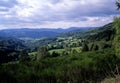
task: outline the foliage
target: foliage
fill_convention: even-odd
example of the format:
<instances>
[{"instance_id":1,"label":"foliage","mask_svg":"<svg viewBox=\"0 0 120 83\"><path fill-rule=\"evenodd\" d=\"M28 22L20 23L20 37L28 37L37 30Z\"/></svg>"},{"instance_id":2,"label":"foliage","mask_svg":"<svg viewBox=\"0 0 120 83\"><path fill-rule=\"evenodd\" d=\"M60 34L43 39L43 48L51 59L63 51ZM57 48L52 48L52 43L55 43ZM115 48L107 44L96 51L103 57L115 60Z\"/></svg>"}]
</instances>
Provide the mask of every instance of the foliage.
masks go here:
<instances>
[{"instance_id":1,"label":"foliage","mask_svg":"<svg viewBox=\"0 0 120 83\"><path fill-rule=\"evenodd\" d=\"M116 54L117 55L120 57L120 16L118 19L117 16L114 20L114 26L115 30L116 34L115 32L114 42L115 46Z\"/></svg>"},{"instance_id":2,"label":"foliage","mask_svg":"<svg viewBox=\"0 0 120 83\"><path fill-rule=\"evenodd\" d=\"M112 71L113 71L116 65L120 65L118 63L120 62L119 58L117 58L114 54L114 53L113 49L107 49L105 50L93 52L86 52L79 54L80 53L75 53L68 56L61 56L53 58L48 58L42 59L38 61L29 61L24 64L18 63L13 63L15 64L10 63L6 64L2 64L0 67L0 82L2 83L6 83L10 82L15 83L23 83L27 82L31 83L35 82L40 83L50 83L48 82L57 83L65 83L70 82L74 83L88 82L97 81L104 78L107 75L112 75Z\"/></svg>"},{"instance_id":3,"label":"foliage","mask_svg":"<svg viewBox=\"0 0 120 83\"><path fill-rule=\"evenodd\" d=\"M120 8L120 0L117 0L116 4L117 6L118 11Z\"/></svg>"},{"instance_id":4,"label":"foliage","mask_svg":"<svg viewBox=\"0 0 120 83\"><path fill-rule=\"evenodd\" d=\"M88 45L85 43L83 43L82 50L83 52L88 51L89 51Z\"/></svg>"},{"instance_id":5,"label":"foliage","mask_svg":"<svg viewBox=\"0 0 120 83\"><path fill-rule=\"evenodd\" d=\"M18 60L19 55L22 50L26 48L23 43L24 42L20 40L15 38L0 38L0 63L5 63L10 61L14 61Z\"/></svg>"},{"instance_id":6,"label":"foliage","mask_svg":"<svg viewBox=\"0 0 120 83\"><path fill-rule=\"evenodd\" d=\"M40 47L38 50L37 59L42 59L46 57L49 57L49 55L47 47Z\"/></svg>"}]
</instances>

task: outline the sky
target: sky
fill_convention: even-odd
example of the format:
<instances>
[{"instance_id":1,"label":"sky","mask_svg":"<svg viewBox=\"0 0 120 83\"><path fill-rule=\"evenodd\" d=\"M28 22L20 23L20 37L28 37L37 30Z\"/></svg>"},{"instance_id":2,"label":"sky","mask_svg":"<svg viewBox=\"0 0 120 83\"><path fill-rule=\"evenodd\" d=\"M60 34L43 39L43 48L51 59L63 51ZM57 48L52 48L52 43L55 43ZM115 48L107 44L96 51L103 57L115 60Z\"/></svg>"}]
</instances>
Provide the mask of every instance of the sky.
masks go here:
<instances>
[{"instance_id":1,"label":"sky","mask_svg":"<svg viewBox=\"0 0 120 83\"><path fill-rule=\"evenodd\" d=\"M0 29L20 28L60 28L79 27L95 27L102 26L108 23L112 22L114 17L119 15L120 13L120 11L116 11L115 0L0 0Z\"/></svg>"}]
</instances>

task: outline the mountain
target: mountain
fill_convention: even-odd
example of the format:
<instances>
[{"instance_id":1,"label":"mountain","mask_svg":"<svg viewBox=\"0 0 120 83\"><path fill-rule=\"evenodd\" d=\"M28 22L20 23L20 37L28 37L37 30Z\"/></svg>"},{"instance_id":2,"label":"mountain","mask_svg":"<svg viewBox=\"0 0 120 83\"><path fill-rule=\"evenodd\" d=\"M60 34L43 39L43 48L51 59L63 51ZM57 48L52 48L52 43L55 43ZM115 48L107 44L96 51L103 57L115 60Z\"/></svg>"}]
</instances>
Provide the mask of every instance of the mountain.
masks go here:
<instances>
[{"instance_id":1,"label":"mountain","mask_svg":"<svg viewBox=\"0 0 120 83\"><path fill-rule=\"evenodd\" d=\"M108 24L107 24L101 27L91 28L80 30L75 30L67 32L63 34L61 34L57 37L72 37L70 36L77 38L87 39L92 40L100 40L104 39L105 40L109 40L113 37L114 31L113 26L112 28L113 24L114 23L110 23Z\"/></svg>"},{"instance_id":2,"label":"mountain","mask_svg":"<svg viewBox=\"0 0 120 83\"><path fill-rule=\"evenodd\" d=\"M53 36L58 34L60 33L50 30L36 29L7 29L5 30L1 30L0 32L0 36L5 37L9 37L22 38L27 38L25 37L31 38L35 38L44 37L48 37Z\"/></svg>"},{"instance_id":3,"label":"mountain","mask_svg":"<svg viewBox=\"0 0 120 83\"><path fill-rule=\"evenodd\" d=\"M50 29L46 28L42 29L44 28L40 29L31 29L27 28L19 29L10 29L0 30L0 36L3 37L8 37L23 38L35 38L48 37L52 37L57 35L61 33L65 33L73 30L81 30L86 29L89 27L84 28L80 27L70 27L72 28L64 29L59 28L57 29Z\"/></svg>"}]
</instances>

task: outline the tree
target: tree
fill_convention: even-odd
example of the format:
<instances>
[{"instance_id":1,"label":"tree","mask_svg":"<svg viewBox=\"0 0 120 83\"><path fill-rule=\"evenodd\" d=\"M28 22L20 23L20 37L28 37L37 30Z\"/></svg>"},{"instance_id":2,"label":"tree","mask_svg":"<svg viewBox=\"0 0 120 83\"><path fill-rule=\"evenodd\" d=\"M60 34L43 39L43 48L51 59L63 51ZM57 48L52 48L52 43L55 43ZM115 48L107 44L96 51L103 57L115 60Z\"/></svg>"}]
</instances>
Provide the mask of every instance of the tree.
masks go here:
<instances>
[{"instance_id":1,"label":"tree","mask_svg":"<svg viewBox=\"0 0 120 83\"><path fill-rule=\"evenodd\" d=\"M120 0L117 0L116 4L118 11L120 8Z\"/></svg>"},{"instance_id":2,"label":"tree","mask_svg":"<svg viewBox=\"0 0 120 83\"><path fill-rule=\"evenodd\" d=\"M99 46L98 45L93 43L90 48L90 51L94 51L99 50Z\"/></svg>"},{"instance_id":3,"label":"tree","mask_svg":"<svg viewBox=\"0 0 120 83\"><path fill-rule=\"evenodd\" d=\"M44 47L39 48L37 55L37 59L39 59L44 58L49 56L48 50L47 47L44 46Z\"/></svg>"},{"instance_id":4,"label":"tree","mask_svg":"<svg viewBox=\"0 0 120 83\"><path fill-rule=\"evenodd\" d=\"M116 55L120 57L120 16L119 18L115 17L117 18L114 18L114 25L115 31L114 42L115 46L114 44L115 47ZM120 8L120 0L117 0L116 4L118 11Z\"/></svg>"},{"instance_id":5,"label":"tree","mask_svg":"<svg viewBox=\"0 0 120 83\"><path fill-rule=\"evenodd\" d=\"M120 57L120 16L118 19L117 16L114 20L114 26L115 30L114 43L116 54L116 55Z\"/></svg>"},{"instance_id":6,"label":"tree","mask_svg":"<svg viewBox=\"0 0 120 83\"><path fill-rule=\"evenodd\" d=\"M92 51L94 46L94 44L93 42L90 46L90 49L88 50Z\"/></svg>"},{"instance_id":7,"label":"tree","mask_svg":"<svg viewBox=\"0 0 120 83\"><path fill-rule=\"evenodd\" d=\"M93 48L94 51L99 50L99 46L97 45L96 44Z\"/></svg>"},{"instance_id":8,"label":"tree","mask_svg":"<svg viewBox=\"0 0 120 83\"><path fill-rule=\"evenodd\" d=\"M52 53L52 57L56 57L59 56L59 53L58 53L54 51Z\"/></svg>"},{"instance_id":9,"label":"tree","mask_svg":"<svg viewBox=\"0 0 120 83\"><path fill-rule=\"evenodd\" d=\"M82 47L82 51L85 52L85 51L89 51L88 45L85 43L83 43Z\"/></svg>"},{"instance_id":10,"label":"tree","mask_svg":"<svg viewBox=\"0 0 120 83\"><path fill-rule=\"evenodd\" d=\"M75 48L74 50L73 48L72 53L73 54L78 53Z\"/></svg>"},{"instance_id":11,"label":"tree","mask_svg":"<svg viewBox=\"0 0 120 83\"><path fill-rule=\"evenodd\" d=\"M23 62L30 61L30 58L26 50L25 50L21 51L21 52L19 56L19 61L23 63Z\"/></svg>"}]
</instances>

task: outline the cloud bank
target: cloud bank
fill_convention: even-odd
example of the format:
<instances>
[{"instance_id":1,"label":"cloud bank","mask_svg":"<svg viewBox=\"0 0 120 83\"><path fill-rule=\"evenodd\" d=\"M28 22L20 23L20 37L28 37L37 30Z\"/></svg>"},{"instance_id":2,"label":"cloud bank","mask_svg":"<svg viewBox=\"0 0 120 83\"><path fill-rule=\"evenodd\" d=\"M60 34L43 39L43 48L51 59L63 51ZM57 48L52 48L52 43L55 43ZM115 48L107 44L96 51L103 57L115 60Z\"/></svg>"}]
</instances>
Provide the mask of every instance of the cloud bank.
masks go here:
<instances>
[{"instance_id":1,"label":"cloud bank","mask_svg":"<svg viewBox=\"0 0 120 83\"><path fill-rule=\"evenodd\" d=\"M86 27L97 26L101 26L107 23L112 22L114 16L119 15L120 13L119 11L116 11L115 0L76 0L0 0L0 27L1 29L6 28L66 28L75 26L76 27Z\"/></svg>"}]
</instances>

